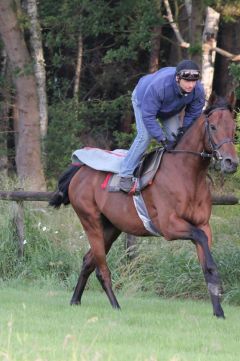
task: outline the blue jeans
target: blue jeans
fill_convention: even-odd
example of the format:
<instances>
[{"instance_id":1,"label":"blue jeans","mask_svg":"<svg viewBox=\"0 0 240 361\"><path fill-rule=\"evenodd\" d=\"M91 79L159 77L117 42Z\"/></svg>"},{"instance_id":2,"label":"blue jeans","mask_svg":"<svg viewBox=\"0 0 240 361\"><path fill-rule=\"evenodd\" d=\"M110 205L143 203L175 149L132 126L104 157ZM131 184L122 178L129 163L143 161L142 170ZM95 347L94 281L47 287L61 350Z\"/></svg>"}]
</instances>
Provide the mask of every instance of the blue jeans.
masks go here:
<instances>
[{"instance_id":1,"label":"blue jeans","mask_svg":"<svg viewBox=\"0 0 240 361\"><path fill-rule=\"evenodd\" d=\"M132 94L132 102L136 121L137 135L128 152L127 155L121 163L120 174L121 177L129 177L133 176L133 172L139 163L143 155L147 149L150 142L152 138L145 126L142 118L142 114L141 109L136 97L136 90L134 90ZM177 131L180 125L179 115L178 114L162 122L162 127L165 134L168 140L174 140L173 134L177 134Z\"/></svg>"}]
</instances>

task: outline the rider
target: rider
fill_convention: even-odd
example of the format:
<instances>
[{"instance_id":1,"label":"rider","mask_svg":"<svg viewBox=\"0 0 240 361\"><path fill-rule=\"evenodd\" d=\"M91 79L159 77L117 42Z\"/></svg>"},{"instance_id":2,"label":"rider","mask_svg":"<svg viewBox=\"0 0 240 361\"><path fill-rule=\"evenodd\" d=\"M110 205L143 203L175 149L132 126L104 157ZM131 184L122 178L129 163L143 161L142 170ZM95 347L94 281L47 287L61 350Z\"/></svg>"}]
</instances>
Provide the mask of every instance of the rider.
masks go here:
<instances>
[{"instance_id":1,"label":"rider","mask_svg":"<svg viewBox=\"0 0 240 361\"><path fill-rule=\"evenodd\" d=\"M120 174L120 189L125 192L129 192L133 186L133 173L153 137L166 148L171 148L179 127L186 127L192 124L201 114L205 101L205 96L202 84L200 82L200 71L198 65L190 60L183 60L175 67L166 67L161 69L154 73L142 77L139 81L132 94L132 102L136 121L137 135L121 165ZM183 108L185 112L182 125L180 123L180 118L179 114ZM160 116L161 126L156 118Z\"/></svg>"}]
</instances>

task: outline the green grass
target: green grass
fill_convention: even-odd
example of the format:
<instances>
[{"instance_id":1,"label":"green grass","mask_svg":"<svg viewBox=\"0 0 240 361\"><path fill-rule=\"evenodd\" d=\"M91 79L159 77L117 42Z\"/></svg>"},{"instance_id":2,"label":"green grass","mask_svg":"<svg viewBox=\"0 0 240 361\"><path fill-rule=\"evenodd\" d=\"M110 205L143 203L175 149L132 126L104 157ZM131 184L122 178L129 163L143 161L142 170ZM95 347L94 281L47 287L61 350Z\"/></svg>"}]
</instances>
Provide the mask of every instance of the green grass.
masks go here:
<instances>
[{"instance_id":1,"label":"green grass","mask_svg":"<svg viewBox=\"0 0 240 361\"><path fill-rule=\"evenodd\" d=\"M0 322L0 360L23 361L62 361L124 361L128 360L135 361L230 361L239 361L240 312L237 307L224 305L227 320L219 320L213 317L210 302L194 301L166 300L148 295L143 296L138 294L130 296L122 293L117 296L123 309L119 311L112 310L105 295L100 291L87 291L84 295L82 306L69 307L70 293L56 288L51 290L47 288L40 289L21 286L14 284L2 284L0 289L1 295Z\"/></svg>"},{"instance_id":2,"label":"green grass","mask_svg":"<svg viewBox=\"0 0 240 361\"><path fill-rule=\"evenodd\" d=\"M78 275L82 256L89 247L76 215L70 207L57 211L47 208L26 204L25 215L25 231L26 237L25 256L21 263L16 256L16 240L10 222L10 204L0 202L0 353L0 361L177 361L239 361L240 323L239 307L230 306L228 302L240 305L240 249L239 206L215 206L211 217L214 239L213 253L222 277L225 292L223 306L227 320L218 320L212 316L212 308L201 270L198 264L195 249L191 242L181 241L169 242L156 238L139 238L137 248L138 256L130 262L124 249L123 239L119 239L114 245L109 256L109 263L112 273L114 288L118 290L117 296L123 310L119 312L112 310L94 275L83 297L83 304L79 307L70 307L69 303ZM189 300L189 298L205 298L206 301Z\"/></svg>"},{"instance_id":3,"label":"green grass","mask_svg":"<svg viewBox=\"0 0 240 361\"><path fill-rule=\"evenodd\" d=\"M231 206L214 206L213 209L210 221L212 227L213 237L213 242L224 241L240 246L240 224L239 220L240 214L240 205L233 205Z\"/></svg>"},{"instance_id":4,"label":"green grass","mask_svg":"<svg viewBox=\"0 0 240 361\"><path fill-rule=\"evenodd\" d=\"M77 217L71 207L64 208L57 211L47 207L40 207L26 201L25 214L25 233L26 241L24 258L20 261L17 257L16 249L17 243L16 237L12 231L10 220L10 202L0 202L0 280L18 279L19 282L38 283L41 287L45 284L51 283L69 290L75 286L83 256L88 248L88 243ZM114 243L108 258L108 263L111 270L114 287L129 293L137 291L147 291L160 296L169 297L201 299L208 299L208 293L201 269L198 262L195 248L190 241L180 241L168 242L160 238L137 238L137 256L134 260L130 261L124 248L124 236ZM224 293L224 300L236 305L240 305L240 247L239 205L235 206L214 206L211 221L213 232L213 254L223 281ZM93 275L90 280L90 290L98 289L98 283Z\"/></svg>"}]
</instances>

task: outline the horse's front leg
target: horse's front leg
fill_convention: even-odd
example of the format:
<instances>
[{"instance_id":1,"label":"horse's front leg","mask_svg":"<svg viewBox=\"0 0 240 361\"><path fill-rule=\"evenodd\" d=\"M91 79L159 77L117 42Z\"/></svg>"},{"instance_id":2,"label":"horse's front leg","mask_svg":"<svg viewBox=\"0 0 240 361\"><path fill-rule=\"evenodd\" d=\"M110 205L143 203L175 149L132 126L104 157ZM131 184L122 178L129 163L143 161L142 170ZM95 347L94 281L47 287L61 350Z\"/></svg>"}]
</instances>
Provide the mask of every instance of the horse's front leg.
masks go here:
<instances>
[{"instance_id":1,"label":"horse's front leg","mask_svg":"<svg viewBox=\"0 0 240 361\"><path fill-rule=\"evenodd\" d=\"M220 304L220 297L222 293L222 289L219 274L211 253L210 248L212 240L210 227L208 224L204 226L200 227L196 227L184 220L174 215L169 220L167 228L162 227L162 232L166 239L191 239L196 246L198 257L202 267L206 283L210 294L213 307L213 312L215 316L224 318L224 313L222 308Z\"/></svg>"},{"instance_id":2,"label":"horse's front leg","mask_svg":"<svg viewBox=\"0 0 240 361\"><path fill-rule=\"evenodd\" d=\"M217 267L213 260L211 256L211 265L207 264L206 259L209 256L206 256L206 252L212 255L210 251L212 243L212 233L209 224L206 225L201 227L202 234L200 234L200 242L198 237L194 242L195 243L199 260L202 267L205 279L211 299L213 307L213 312L215 316L224 318L224 313L220 303L220 298L223 292L220 277L218 272ZM207 237L207 242L205 241L205 237ZM206 245L203 247L202 242ZM207 250L203 248L209 248Z\"/></svg>"}]
</instances>

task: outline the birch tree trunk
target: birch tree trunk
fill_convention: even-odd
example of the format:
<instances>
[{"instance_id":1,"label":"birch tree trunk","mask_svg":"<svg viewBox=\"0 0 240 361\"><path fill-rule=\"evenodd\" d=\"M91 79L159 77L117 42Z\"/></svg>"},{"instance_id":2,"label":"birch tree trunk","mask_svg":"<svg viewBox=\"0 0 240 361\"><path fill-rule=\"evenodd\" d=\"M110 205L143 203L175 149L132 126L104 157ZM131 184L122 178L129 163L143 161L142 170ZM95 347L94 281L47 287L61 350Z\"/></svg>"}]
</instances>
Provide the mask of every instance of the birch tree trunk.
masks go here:
<instances>
[{"instance_id":1,"label":"birch tree trunk","mask_svg":"<svg viewBox=\"0 0 240 361\"><path fill-rule=\"evenodd\" d=\"M30 43L32 51L32 56L34 60L34 70L36 81L38 98L39 110L40 130L41 138L43 138L47 135L48 121L47 99L46 90L46 79L45 64L43 52L42 41L41 28L38 20L37 5L36 0L26 0L25 3L30 20Z\"/></svg>"},{"instance_id":2,"label":"birch tree trunk","mask_svg":"<svg viewBox=\"0 0 240 361\"><path fill-rule=\"evenodd\" d=\"M74 97L78 98L78 96L80 85L80 80L82 67L83 49L83 39L81 34L79 34L78 43L78 52L76 70L75 74L74 89Z\"/></svg>"},{"instance_id":3,"label":"birch tree trunk","mask_svg":"<svg viewBox=\"0 0 240 361\"><path fill-rule=\"evenodd\" d=\"M216 48L218 28L220 14L213 9L207 6L207 10L204 30L203 34L202 55L202 81L207 99L208 99L212 91L213 78L214 74L214 69L216 53L217 52L212 49Z\"/></svg>"},{"instance_id":4,"label":"birch tree trunk","mask_svg":"<svg viewBox=\"0 0 240 361\"><path fill-rule=\"evenodd\" d=\"M17 126L18 136L18 143L16 149L16 159L17 171L19 178L25 189L30 190L46 190L46 185L41 161L40 138L39 115L35 77L31 72L31 60L25 43L24 38L19 26L14 8L14 4L13 0L1 0L0 5L0 33L11 64L13 81L16 89L16 109L18 122Z\"/></svg>"}]
</instances>

